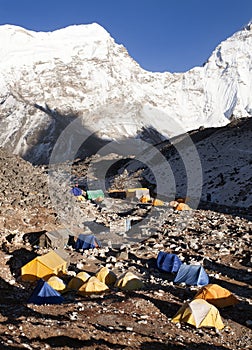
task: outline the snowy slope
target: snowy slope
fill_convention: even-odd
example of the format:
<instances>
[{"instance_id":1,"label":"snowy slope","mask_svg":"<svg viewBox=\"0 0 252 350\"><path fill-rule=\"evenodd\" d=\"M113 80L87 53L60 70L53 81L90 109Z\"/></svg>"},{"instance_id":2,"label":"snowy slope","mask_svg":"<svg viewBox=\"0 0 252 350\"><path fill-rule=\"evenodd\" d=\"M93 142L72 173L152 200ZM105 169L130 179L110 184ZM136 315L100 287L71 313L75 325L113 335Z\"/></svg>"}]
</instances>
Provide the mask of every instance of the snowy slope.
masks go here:
<instances>
[{"instance_id":1,"label":"snowy slope","mask_svg":"<svg viewBox=\"0 0 252 350\"><path fill-rule=\"evenodd\" d=\"M115 43L114 39L100 26L95 24L70 26L53 32L32 32L19 27L8 25L0 26L0 145L7 147L12 151L36 163L46 162L57 138L63 129L77 117L81 118L85 128L91 132L97 132L100 137L107 138L122 139L128 136L135 136L142 127L155 129L166 138L203 126L208 127L226 125L232 117L251 117L252 109L252 25L248 26L220 44L214 51L203 67L196 67L185 73L154 73L143 70L128 54L124 47Z\"/></svg>"}]
</instances>

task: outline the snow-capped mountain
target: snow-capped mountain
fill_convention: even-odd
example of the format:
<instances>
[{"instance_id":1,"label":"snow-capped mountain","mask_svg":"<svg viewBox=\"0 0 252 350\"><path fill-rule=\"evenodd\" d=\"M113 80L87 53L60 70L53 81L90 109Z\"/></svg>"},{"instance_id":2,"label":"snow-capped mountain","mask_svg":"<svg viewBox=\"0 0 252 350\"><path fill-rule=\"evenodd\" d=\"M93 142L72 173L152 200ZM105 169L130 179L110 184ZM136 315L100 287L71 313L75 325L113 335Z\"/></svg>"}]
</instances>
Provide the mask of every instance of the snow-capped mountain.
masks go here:
<instances>
[{"instance_id":1,"label":"snow-capped mountain","mask_svg":"<svg viewBox=\"0 0 252 350\"><path fill-rule=\"evenodd\" d=\"M70 26L53 32L35 32L11 25L0 25L0 146L4 146L13 152L35 163L47 162L55 141L65 127L78 117L89 133L95 132L100 138L121 140L128 136L135 137L143 128L157 131L161 138L174 136L201 127L222 126L228 124L231 118L252 116L252 28L251 24L221 43L202 67L196 67L185 73L154 73L143 70L130 56L122 45L118 45L105 29L95 24ZM70 146L76 135L71 135L68 141Z\"/></svg>"}]
</instances>

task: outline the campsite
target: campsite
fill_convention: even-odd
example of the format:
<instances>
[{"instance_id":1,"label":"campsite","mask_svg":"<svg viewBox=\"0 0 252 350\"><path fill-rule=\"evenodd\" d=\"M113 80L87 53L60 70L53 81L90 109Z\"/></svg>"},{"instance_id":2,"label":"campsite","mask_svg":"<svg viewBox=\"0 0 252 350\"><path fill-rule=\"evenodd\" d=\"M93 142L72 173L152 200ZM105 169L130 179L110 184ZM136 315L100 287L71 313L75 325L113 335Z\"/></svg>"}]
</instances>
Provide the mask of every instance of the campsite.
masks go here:
<instances>
[{"instance_id":1,"label":"campsite","mask_svg":"<svg viewBox=\"0 0 252 350\"><path fill-rule=\"evenodd\" d=\"M11 193L2 207L1 246L0 252L1 274L1 349L8 349L139 349L209 349L213 350L238 349L249 349L251 345L252 302L251 297L251 247L250 243L251 221L242 215L205 209L176 210L174 203L160 202L156 206L149 197L144 204L138 198L128 200L126 193L104 193L104 199L99 190L98 197L89 199L85 192L85 201L80 201L74 197L76 205L81 211L86 224L85 230L73 226L70 219L64 228L58 223L50 205L38 207L37 198L28 193L26 207L21 202L10 209L7 200L11 201ZM36 169L36 175L31 165L14 156L9 156L10 168L15 169L17 162L26 179L24 184L17 184L15 193L36 179L40 185L45 174ZM188 306L202 311L200 315L188 313ZM125 187L134 189L133 177ZM39 195L47 203L46 194L42 190ZM139 192L131 190L129 196ZM132 242L126 239L132 234ZM99 234L98 226L103 233Z\"/></svg>"}]
</instances>

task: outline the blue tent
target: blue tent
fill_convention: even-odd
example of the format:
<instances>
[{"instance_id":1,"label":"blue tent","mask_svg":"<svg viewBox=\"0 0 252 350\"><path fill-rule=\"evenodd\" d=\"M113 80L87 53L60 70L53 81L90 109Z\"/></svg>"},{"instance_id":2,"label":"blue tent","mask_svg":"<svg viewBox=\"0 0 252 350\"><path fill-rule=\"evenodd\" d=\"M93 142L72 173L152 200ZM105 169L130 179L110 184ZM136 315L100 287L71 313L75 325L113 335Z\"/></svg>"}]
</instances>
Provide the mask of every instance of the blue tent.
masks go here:
<instances>
[{"instance_id":1,"label":"blue tent","mask_svg":"<svg viewBox=\"0 0 252 350\"><path fill-rule=\"evenodd\" d=\"M209 278L203 267L200 265L190 265L182 264L180 267L174 280L174 283L185 283L188 285L192 285L203 286L209 284Z\"/></svg>"},{"instance_id":2,"label":"blue tent","mask_svg":"<svg viewBox=\"0 0 252 350\"><path fill-rule=\"evenodd\" d=\"M101 245L99 241L98 241L94 235L88 235L80 234L75 244L75 248L76 250L83 249L91 249L99 247L101 247Z\"/></svg>"},{"instance_id":3,"label":"blue tent","mask_svg":"<svg viewBox=\"0 0 252 350\"><path fill-rule=\"evenodd\" d=\"M175 273L178 271L182 263L178 256L176 254L172 254L161 251L160 251L157 257L157 267L161 270L166 272Z\"/></svg>"},{"instance_id":4,"label":"blue tent","mask_svg":"<svg viewBox=\"0 0 252 350\"><path fill-rule=\"evenodd\" d=\"M46 282L42 279L40 279L37 284L33 292L28 300L28 303L31 303L39 305L46 304L58 304L63 303L64 299L59 292L58 292L54 289Z\"/></svg>"},{"instance_id":5,"label":"blue tent","mask_svg":"<svg viewBox=\"0 0 252 350\"><path fill-rule=\"evenodd\" d=\"M75 186L77 187L73 187L71 190L71 192L74 196L78 196L82 195L82 191L79 187Z\"/></svg>"}]
</instances>

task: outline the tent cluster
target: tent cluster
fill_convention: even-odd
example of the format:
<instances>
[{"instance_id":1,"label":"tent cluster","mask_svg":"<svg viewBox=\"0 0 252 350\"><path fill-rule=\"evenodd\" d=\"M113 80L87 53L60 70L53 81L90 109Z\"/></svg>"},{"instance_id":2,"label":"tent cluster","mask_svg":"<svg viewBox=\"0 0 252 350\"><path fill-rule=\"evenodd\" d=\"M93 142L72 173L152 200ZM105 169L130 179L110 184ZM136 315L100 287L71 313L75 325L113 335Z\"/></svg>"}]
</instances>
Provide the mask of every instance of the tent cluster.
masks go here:
<instances>
[{"instance_id":1,"label":"tent cluster","mask_svg":"<svg viewBox=\"0 0 252 350\"><path fill-rule=\"evenodd\" d=\"M130 188L123 190L109 190L107 194L111 197L131 200L135 200L140 203L149 204L155 206L161 206L165 204L162 200L151 198L149 188L142 188ZM93 201L98 201L96 202L102 201L105 197L104 191L100 189L92 190L88 190L85 192L75 185L70 192L79 200L83 200L87 199Z\"/></svg>"},{"instance_id":2,"label":"tent cluster","mask_svg":"<svg viewBox=\"0 0 252 350\"><path fill-rule=\"evenodd\" d=\"M179 322L185 322L191 324L197 328L204 327L213 327L220 330L224 328L224 325L221 318L218 308L222 308L235 305L239 301L231 292L224 288L216 284L208 284L200 289L197 293L192 301L186 303L180 308L176 314L172 319L172 322L176 323Z\"/></svg>"},{"instance_id":3,"label":"tent cluster","mask_svg":"<svg viewBox=\"0 0 252 350\"><path fill-rule=\"evenodd\" d=\"M73 291L81 296L98 295L109 292L114 288L124 291L131 291L140 289L144 287L143 283L139 277L130 271L128 271L117 277L115 273L110 270L106 267L102 267L92 276L88 273L84 271L81 271L73 277L66 284L63 279L67 278L66 262L53 251L52 251L42 256L37 257L25 265L21 269L21 276L23 281L33 282L38 280L37 284L30 297L27 302L40 305L43 304L58 304L64 301L62 294Z\"/></svg>"},{"instance_id":4,"label":"tent cluster","mask_svg":"<svg viewBox=\"0 0 252 350\"><path fill-rule=\"evenodd\" d=\"M182 200L184 199L177 199L179 200L171 201L169 204L170 206L174 208L174 210L180 211L184 211L191 210L191 207Z\"/></svg>"},{"instance_id":5,"label":"tent cluster","mask_svg":"<svg viewBox=\"0 0 252 350\"><path fill-rule=\"evenodd\" d=\"M228 290L216 284L209 284L209 278L202 266L198 265L184 265L176 254L171 254L161 251L157 257L157 267L162 271L176 274L174 279L174 283L183 283L194 286L202 286L195 296L192 301L184 303L172 319L172 322L176 323L185 322L191 324L197 328L202 327L213 327L217 329L223 329L224 327L218 308L221 308L234 305L238 303L238 299Z\"/></svg>"},{"instance_id":6,"label":"tent cluster","mask_svg":"<svg viewBox=\"0 0 252 350\"><path fill-rule=\"evenodd\" d=\"M114 290L131 291L141 289L144 287L143 281L136 275L130 271L128 271L118 276L106 267L101 267L97 272L92 275L84 271L81 271L69 280L67 273L67 262L60 256L53 250L44 255L39 256L29 262L21 268L21 274L22 280L32 282L37 281L37 284L27 302L40 305L45 304L59 304L64 302L64 294L68 292L74 292L76 295L86 297L92 295L100 295ZM217 329L223 329L224 327L218 308L235 305L238 301L234 295L226 289L216 284L209 284L209 278L201 265L189 265L183 264L177 255L160 251L157 257L157 265L158 269L175 275L174 283L184 283L188 285L201 286L192 300L183 304L172 319L172 323L178 323L185 322L197 327L213 327ZM93 244L92 240L88 243Z\"/></svg>"}]
</instances>

